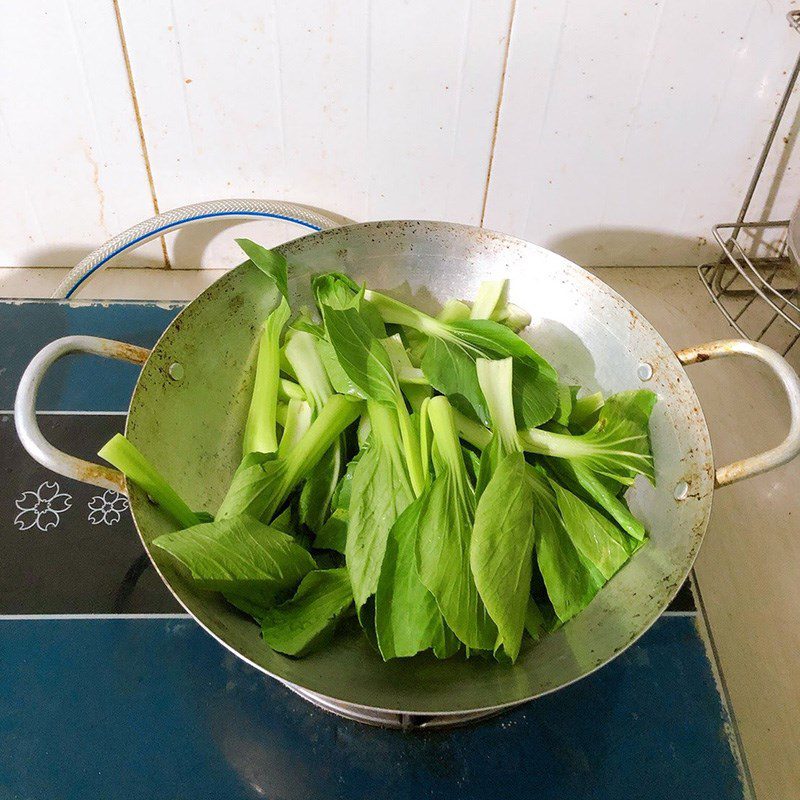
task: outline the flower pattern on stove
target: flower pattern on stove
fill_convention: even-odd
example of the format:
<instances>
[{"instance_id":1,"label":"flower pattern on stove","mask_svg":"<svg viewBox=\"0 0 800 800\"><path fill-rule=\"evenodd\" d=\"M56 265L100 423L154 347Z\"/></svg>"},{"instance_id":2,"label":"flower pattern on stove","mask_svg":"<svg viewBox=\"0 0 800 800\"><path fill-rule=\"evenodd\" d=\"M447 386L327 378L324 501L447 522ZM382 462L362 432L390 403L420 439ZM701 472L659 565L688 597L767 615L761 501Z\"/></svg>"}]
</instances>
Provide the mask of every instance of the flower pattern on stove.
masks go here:
<instances>
[{"instance_id":1,"label":"flower pattern on stove","mask_svg":"<svg viewBox=\"0 0 800 800\"><path fill-rule=\"evenodd\" d=\"M125 511L128 507L128 501L125 496L113 490L107 490L101 495L97 495L91 498L88 504L89 510L88 520L94 525L102 523L108 525L112 525L118 522L121 518L121 513Z\"/></svg>"},{"instance_id":2,"label":"flower pattern on stove","mask_svg":"<svg viewBox=\"0 0 800 800\"><path fill-rule=\"evenodd\" d=\"M27 530L35 527L42 531L46 531L57 526L60 520L60 515L70 508L72 504L71 495L61 492L59 483L48 481L42 483L36 491L26 491L14 502L20 513L15 517L14 524L21 530Z\"/></svg>"}]
</instances>

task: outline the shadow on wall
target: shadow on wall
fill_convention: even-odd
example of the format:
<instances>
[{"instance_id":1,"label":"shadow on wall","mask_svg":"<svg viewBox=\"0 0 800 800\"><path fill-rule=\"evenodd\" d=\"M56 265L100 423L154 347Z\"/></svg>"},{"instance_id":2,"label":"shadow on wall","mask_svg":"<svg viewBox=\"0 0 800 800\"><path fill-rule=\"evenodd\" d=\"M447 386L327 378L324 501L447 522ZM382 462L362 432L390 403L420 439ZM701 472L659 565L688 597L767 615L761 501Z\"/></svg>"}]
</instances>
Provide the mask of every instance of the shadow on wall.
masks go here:
<instances>
[{"instance_id":1,"label":"shadow on wall","mask_svg":"<svg viewBox=\"0 0 800 800\"><path fill-rule=\"evenodd\" d=\"M712 237L685 237L659 231L621 228L588 229L578 230L537 243L583 266L627 266L696 265L717 259L719 250ZM263 221L213 220L184 228L177 232L170 250L172 265L179 268L229 268L244 260L233 239L243 237L252 238L269 248L306 234L308 230L290 223L277 221L267 225ZM339 216L325 210L333 219ZM345 225L348 220L341 218Z\"/></svg>"},{"instance_id":2,"label":"shadow on wall","mask_svg":"<svg viewBox=\"0 0 800 800\"><path fill-rule=\"evenodd\" d=\"M730 210L726 219L699 220L708 232L694 237L682 236L663 231L629 228L594 228L578 229L536 242L583 266L631 266L696 265L717 260L720 253L711 230L714 224L733 222L737 216L751 177L749 170L755 167L761 146L761 141L743 169L741 187L730 194ZM745 217L746 221L764 221L785 218L792 212L797 201L796 192L792 187L797 183L792 169L800 133L800 108L792 117L786 117L781 124L762 177L759 181L752 201ZM750 247L766 256L774 254L775 243L768 234L751 230ZM763 140L767 138L768 124L763 123Z\"/></svg>"},{"instance_id":3,"label":"shadow on wall","mask_svg":"<svg viewBox=\"0 0 800 800\"><path fill-rule=\"evenodd\" d=\"M582 266L589 267L616 266L693 266L712 261L716 261L719 255L719 248L709 231L708 236L686 237L661 231L630 228L587 228L556 236L538 243L547 248Z\"/></svg>"},{"instance_id":4,"label":"shadow on wall","mask_svg":"<svg viewBox=\"0 0 800 800\"><path fill-rule=\"evenodd\" d=\"M536 242L584 267L629 266L696 265L718 259L719 249L713 239L683 237L658 231L618 228L582 229ZM309 230L295 224L280 221L219 219L204 221L180 229L166 238L171 266L182 269L226 269L234 267L245 259L235 242L235 238L252 238L267 247L273 247L307 234ZM82 247L45 248L32 251L28 265L75 266L102 241ZM164 264L155 241L144 251L130 251L112 260L109 265L114 267L163 268Z\"/></svg>"},{"instance_id":5,"label":"shadow on wall","mask_svg":"<svg viewBox=\"0 0 800 800\"><path fill-rule=\"evenodd\" d=\"M104 241L90 242L83 246L57 246L32 249L25 259L25 263L18 265L22 267L62 267L71 268L75 266L90 253L102 245ZM164 268L163 258L160 254L160 248L157 241L150 245L147 251L131 252L113 266L129 266L135 268Z\"/></svg>"}]
</instances>

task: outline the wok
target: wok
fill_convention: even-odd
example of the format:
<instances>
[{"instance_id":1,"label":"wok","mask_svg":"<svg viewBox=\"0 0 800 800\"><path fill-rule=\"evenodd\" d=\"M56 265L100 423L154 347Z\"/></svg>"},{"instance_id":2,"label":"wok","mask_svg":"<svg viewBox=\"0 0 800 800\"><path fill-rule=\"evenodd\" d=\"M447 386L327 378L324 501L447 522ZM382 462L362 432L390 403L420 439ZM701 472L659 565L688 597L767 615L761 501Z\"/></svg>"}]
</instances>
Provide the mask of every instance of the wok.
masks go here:
<instances>
[{"instance_id":1,"label":"wok","mask_svg":"<svg viewBox=\"0 0 800 800\"><path fill-rule=\"evenodd\" d=\"M288 261L293 305L311 303L307 277L316 271L339 270L430 311L449 297L471 299L483 279L510 278L510 300L531 312L534 321L523 336L556 367L563 380L606 393L647 387L660 397L650 421L657 485L637 481L627 498L650 532L650 541L599 593L585 611L536 645L526 646L513 668L476 659L440 661L424 655L383 664L359 630L337 636L329 648L298 661L271 651L260 638L258 627L214 594L198 590L151 541L175 526L139 489L112 469L87 463L58 451L41 436L35 417L36 390L47 367L67 352L84 351L143 364L127 416L126 433L195 509L216 510L239 460L259 327L276 302L258 270L246 263L223 276L181 312L150 351L122 343L82 336L62 338L45 347L32 361L21 380L14 412L21 442L36 460L57 473L128 494L135 524L154 565L175 596L198 623L236 655L316 703L353 718L384 725L443 725L478 717L564 687L603 666L633 643L662 613L688 575L706 531L714 489L785 463L800 451L800 381L780 355L758 343L741 340L718 341L674 353L655 329L626 301L598 279L560 256L518 238L464 225L419 221L373 222L332 227L333 220L306 208L262 201L222 201L171 211L127 231L84 260L61 290L63 297L116 254L164 231L208 216L275 216L322 229L279 247ZM707 425L684 366L739 353L761 360L774 371L790 399L790 432L783 443L766 453L715 469Z\"/></svg>"}]
</instances>

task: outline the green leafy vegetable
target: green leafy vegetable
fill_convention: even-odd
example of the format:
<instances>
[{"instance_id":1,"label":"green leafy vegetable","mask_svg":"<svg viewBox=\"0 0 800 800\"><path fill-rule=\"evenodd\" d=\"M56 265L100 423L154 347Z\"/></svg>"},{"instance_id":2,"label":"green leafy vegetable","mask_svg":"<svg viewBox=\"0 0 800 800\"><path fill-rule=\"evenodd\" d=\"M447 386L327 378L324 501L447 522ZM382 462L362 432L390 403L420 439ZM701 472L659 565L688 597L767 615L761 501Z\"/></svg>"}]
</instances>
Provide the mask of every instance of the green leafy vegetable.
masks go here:
<instances>
[{"instance_id":1,"label":"green leafy vegetable","mask_svg":"<svg viewBox=\"0 0 800 800\"><path fill-rule=\"evenodd\" d=\"M283 488L286 477L286 460L279 457L277 453L262 453L250 452L244 457L235 471L228 489L218 510L215 519L221 520L247 514L256 519L266 516L268 520L272 517L282 501Z\"/></svg>"},{"instance_id":2,"label":"green leafy vegetable","mask_svg":"<svg viewBox=\"0 0 800 800\"><path fill-rule=\"evenodd\" d=\"M508 301L508 280L484 281L471 305L451 299L436 318L332 271L314 278L311 285L322 323L305 308L295 309L291 326L286 258L247 240L238 240L254 267L264 273L264 299L278 302L259 334L252 395L243 437L243 455L215 517L191 510L140 452L122 436L115 436L100 453L142 488L182 527L153 541L203 590L215 591L261 625L265 645L290 657L304 657L329 643L340 621L354 611L365 635L384 659L409 658L426 651L443 660L457 653L510 665L519 659L525 636L536 642L578 614L647 541L645 528L626 504L625 491L639 475L655 480L648 424L657 397L647 390L580 396L581 388L561 382L552 366L516 334L532 317Z\"/></svg>"},{"instance_id":3,"label":"green leafy vegetable","mask_svg":"<svg viewBox=\"0 0 800 800\"><path fill-rule=\"evenodd\" d=\"M432 647L442 633L441 615L433 596L421 581L416 571L416 546L417 528L424 501L423 497L410 504L396 520L389 533L377 586L375 606L375 624L378 646L384 660L399 657L408 657Z\"/></svg>"},{"instance_id":4,"label":"green leafy vegetable","mask_svg":"<svg viewBox=\"0 0 800 800\"><path fill-rule=\"evenodd\" d=\"M565 427L569 425L570 420L577 393L579 387L559 383L558 388L558 402L556 411L553 417L554 422Z\"/></svg>"},{"instance_id":5,"label":"green leafy vegetable","mask_svg":"<svg viewBox=\"0 0 800 800\"><path fill-rule=\"evenodd\" d=\"M318 348L319 338L306 331L298 330L292 332L285 345L284 350L287 360L291 366L297 379L314 411L319 412L334 392Z\"/></svg>"},{"instance_id":6,"label":"green leafy vegetable","mask_svg":"<svg viewBox=\"0 0 800 800\"><path fill-rule=\"evenodd\" d=\"M183 527L190 527L197 524L201 521L198 515L192 511L138 449L121 434L116 434L97 454L120 470L128 479L142 488L162 509L168 513Z\"/></svg>"},{"instance_id":7,"label":"green leafy vegetable","mask_svg":"<svg viewBox=\"0 0 800 800\"><path fill-rule=\"evenodd\" d=\"M375 593L386 550L386 543L391 529L398 517L414 501L414 492L403 454L403 448L394 411L372 400L367 405L372 426L371 445L363 454L354 468L349 509L349 521L345 553L357 610Z\"/></svg>"},{"instance_id":8,"label":"green leafy vegetable","mask_svg":"<svg viewBox=\"0 0 800 800\"><path fill-rule=\"evenodd\" d=\"M356 308L335 309L323 305L323 313L328 336L340 366L350 380L358 389L361 397L391 406L395 405L400 392L399 385L390 359L382 343L372 332Z\"/></svg>"},{"instance_id":9,"label":"green leafy vegetable","mask_svg":"<svg viewBox=\"0 0 800 800\"><path fill-rule=\"evenodd\" d=\"M473 319L494 319L507 304L508 286L508 279L483 281L479 288L469 316Z\"/></svg>"},{"instance_id":10,"label":"green leafy vegetable","mask_svg":"<svg viewBox=\"0 0 800 800\"><path fill-rule=\"evenodd\" d=\"M531 316L527 311L512 303L508 303L492 318L516 332L517 332L530 325L532 320Z\"/></svg>"},{"instance_id":11,"label":"green leafy vegetable","mask_svg":"<svg viewBox=\"0 0 800 800\"><path fill-rule=\"evenodd\" d=\"M381 314L385 322L406 326L427 334L429 340L420 366L434 388L449 396L464 398L484 422L488 422L488 412L478 382L475 365L476 358L503 358L511 356L520 361L514 376L514 399L516 413L521 424L532 427L542 424L551 418L556 409L558 380L555 370L524 341L502 324L488 319L473 319L449 323L438 320L383 294L367 290L364 295Z\"/></svg>"},{"instance_id":12,"label":"green leafy vegetable","mask_svg":"<svg viewBox=\"0 0 800 800\"><path fill-rule=\"evenodd\" d=\"M399 333L381 340L393 367L399 384L410 384L423 386L427 389L429 385L421 369L413 366Z\"/></svg>"},{"instance_id":13,"label":"green leafy vegetable","mask_svg":"<svg viewBox=\"0 0 800 800\"><path fill-rule=\"evenodd\" d=\"M339 310L353 308L358 310L373 335L377 338L384 338L387 334L383 320L378 312L365 298L365 291L347 276L341 273L329 273L315 277L312 281L312 289L322 312L325 306Z\"/></svg>"},{"instance_id":14,"label":"green leafy vegetable","mask_svg":"<svg viewBox=\"0 0 800 800\"><path fill-rule=\"evenodd\" d=\"M449 323L469 319L471 314L471 309L467 304L458 300L452 299L445 302L440 313L436 316L440 322Z\"/></svg>"},{"instance_id":15,"label":"green leafy vegetable","mask_svg":"<svg viewBox=\"0 0 800 800\"><path fill-rule=\"evenodd\" d=\"M288 403L287 411L283 421L283 431L277 453L280 458L285 458L298 443L307 432L311 424L313 413L312 407L304 400L291 399Z\"/></svg>"},{"instance_id":16,"label":"green leafy vegetable","mask_svg":"<svg viewBox=\"0 0 800 800\"><path fill-rule=\"evenodd\" d=\"M614 395L606 401L600 412L598 421L589 432L577 436L540 429L531 429L520 433L524 448L532 452L552 457L569 459L583 466L598 475L607 477L626 485L630 485L637 474L643 474L654 483L653 459L651 454L648 428L650 415L657 398L655 394L646 390L635 390Z\"/></svg>"},{"instance_id":17,"label":"green leafy vegetable","mask_svg":"<svg viewBox=\"0 0 800 800\"><path fill-rule=\"evenodd\" d=\"M299 499L300 521L315 532L320 530L329 514L333 495L338 483L342 466L343 454L343 443L339 440L332 445L310 472L303 483Z\"/></svg>"},{"instance_id":18,"label":"green leafy vegetable","mask_svg":"<svg viewBox=\"0 0 800 800\"><path fill-rule=\"evenodd\" d=\"M602 479L583 463L554 458L546 460L548 466L561 482L573 492L587 500L595 503L601 508L627 533L636 540L643 541L646 535L645 525L632 514L623 499L619 498L606 484Z\"/></svg>"},{"instance_id":19,"label":"green leafy vegetable","mask_svg":"<svg viewBox=\"0 0 800 800\"><path fill-rule=\"evenodd\" d=\"M268 454L247 454L234 475L229 489L218 511L217 518L236 516L243 513L269 521L296 487L310 472L343 431L358 418L362 407L361 403L340 395L335 395L330 399L292 451L284 458L277 456L270 458Z\"/></svg>"},{"instance_id":20,"label":"green leafy vegetable","mask_svg":"<svg viewBox=\"0 0 800 800\"><path fill-rule=\"evenodd\" d=\"M573 405L567 421L565 422L558 420L562 425L568 426L573 433L584 433L596 424L598 420L600 411L604 403L604 398L602 392L597 392L583 397L573 399Z\"/></svg>"},{"instance_id":21,"label":"green leafy vegetable","mask_svg":"<svg viewBox=\"0 0 800 800\"><path fill-rule=\"evenodd\" d=\"M540 608L532 596L528 596L528 603L525 618L525 630L535 642L539 641L547 631L547 626L545 618Z\"/></svg>"},{"instance_id":22,"label":"green leafy vegetable","mask_svg":"<svg viewBox=\"0 0 800 800\"><path fill-rule=\"evenodd\" d=\"M277 308L269 315L263 327L259 345L253 391L244 434L243 455L253 452L275 452L278 447L276 428L278 395L280 382L279 368L280 336L291 312L284 297Z\"/></svg>"},{"instance_id":23,"label":"green leafy vegetable","mask_svg":"<svg viewBox=\"0 0 800 800\"><path fill-rule=\"evenodd\" d=\"M606 581L610 579L628 559L629 555L624 536L616 525L586 503L551 479L550 484L554 491L559 509L566 528L574 545L582 557L593 565Z\"/></svg>"},{"instance_id":24,"label":"green leafy vegetable","mask_svg":"<svg viewBox=\"0 0 800 800\"><path fill-rule=\"evenodd\" d=\"M287 402L292 399L302 400L306 400L306 394L300 385L291 380L284 378L280 378L278 389L278 397L279 401Z\"/></svg>"},{"instance_id":25,"label":"green leafy vegetable","mask_svg":"<svg viewBox=\"0 0 800 800\"><path fill-rule=\"evenodd\" d=\"M347 535L349 516L349 512L347 508L337 508L333 512L323 524L315 536L314 543L315 548L331 550L335 551L344 555L346 550Z\"/></svg>"},{"instance_id":26,"label":"green leafy vegetable","mask_svg":"<svg viewBox=\"0 0 800 800\"><path fill-rule=\"evenodd\" d=\"M533 491L533 515L536 559L550 600L557 616L562 622L566 622L588 605L602 586L603 580L599 573L588 566L576 548L560 514L552 487L546 477L540 474L534 467L528 470L529 481Z\"/></svg>"},{"instance_id":27,"label":"green leafy vegetable","mask_svg":"<svg viewBox=\"0 0 800 800\"><path fill-rule=\"evenodd\" d=\"M235 240L254 265L273 281L283 297L288 300L288 290L287 263L285 257L273 250L269 250L248 239L241 238Z\"/></svg>"},{"instance_id":28,"label":"green leafy vegetable","mask_svg":"<svg viewBox=\"0 0 800 800\"><path fill-rule=\"evenodd\" d=\"M434 436L434 461L436 475L422 503L418 526L417 551L417 568L420 579L434 597L448 626L467 647L477 649L493 649L497 636L497 630L479 596L470 565L470 547L475 508L475 497L466 472L450 405L445 397L435 397L429 402L428 413Z\"/></svg>"},{"instance_id":29,"label":"green leafy vegetable","mask_svg":"<svg viewBox=\"0 0 800 800\"><path fill-rule=\"evenodd\" d=\"M364 397L371 401L391 407L395 410L410 478L415 492L421 492L423 480L418 441L391 360L380 339L376 338L359 311L354 308L335 309L323 304L323 315L330 342L342 369Z\"/></svg>"},{"instance_id":30,"label":"green leafy vegetable","mask_svg":"<svg viewBox=\"0 0 800 800\"><path fill-rule=\"evenodd\" d=\"M512 396L513 374L513 358L493 361L478 358L476 365L477 373L481 389L485 396L492 428L492 438L483 450L475 493L480 497L490 480L500 462L508 455L522 450L516 427Z\"/></svg>"},{"instance_id":31,"label":"green leafy vegetable","mask_svg":"<svg viewBox=\"0 0 800 800\"><path fill-rule=\"evenodd\" d=\"M198 525L179 531L162 535L153 540L153 546L165 551L186 568L199 587L220 591L227 595L240 597L253 607L266 609L278 596L294 589L306 573L315 568L314 558L288 535L263 524L248 515Z\"/></svg>"},{"instance_id":32,"label":"green leafy vegetable","mask_svg":"<svg viewBox=\"0 0 800 800\"><path fill-rule=\"evenodd\" d=\"M330 641L338 623L351 607L353 600L347 572L344 568L310 571L303 579L293 598L267 612L262 621L262 634L265 641L272 649L289 656L302 657L322 647Z\"/></svg>"},{"instance_id":33,"label":"green leafy vegetable","mask_svg":"<svg viewBox=\"0 0 800 800\"><path fill-rule=\"evenodd\" d=\"M533 495L531 484L527 477L528 466L521 452L512 452L499 463L478 502L470 548L470 565L479 594L498 631L495 649L502 648L512 663L516 660L521 646L530 591L534 534L532 521Z\"/></svg>"}]
</instances>

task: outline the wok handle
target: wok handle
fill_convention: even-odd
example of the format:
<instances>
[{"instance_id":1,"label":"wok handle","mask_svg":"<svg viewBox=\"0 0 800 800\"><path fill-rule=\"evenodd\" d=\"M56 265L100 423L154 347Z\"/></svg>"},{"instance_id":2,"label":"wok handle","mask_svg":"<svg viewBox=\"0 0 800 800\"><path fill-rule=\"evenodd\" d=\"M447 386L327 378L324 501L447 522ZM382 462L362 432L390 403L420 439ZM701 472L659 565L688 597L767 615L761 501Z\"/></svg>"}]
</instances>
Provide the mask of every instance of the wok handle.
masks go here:
<instances>
[{"instance_id":1,"label":"wok handle","mask_svg":"<svg viewBox=\"0 0 800 800\"><path fill-rule=\"evenodd\" d=\"M124 475L115 469L86 461L62 452L46 440L39 427L36 416L36 404L39 387L46 372L60 358L71 353L88 353L143 365L150 353L148 349L112 340L90 336L76 335L57 339L41 349L28 365L21 378L15 399L14 412L15 425L21 443L30 456L41 465L56 473L92 485L126 494Z\"/></svg>"},{"instance_id":2,"label":"wok handle","mask_svg":"<svg viewBox=\"0 0 800 800\"><path fill-rule=\"evenodd\" d=\"M766 472L791 460L800 453L800 378L784 358L771 348L761 343L742 339L716 341L678 351L676 355L681 363L685 366L735 355L744 355L757 359L770 367L782 385L788 399L790 414L789 432L781 443L770 450L718 468L715 475L715 486L724 486Z\"/></svg>"}]
</instances>

